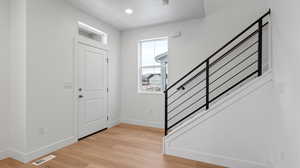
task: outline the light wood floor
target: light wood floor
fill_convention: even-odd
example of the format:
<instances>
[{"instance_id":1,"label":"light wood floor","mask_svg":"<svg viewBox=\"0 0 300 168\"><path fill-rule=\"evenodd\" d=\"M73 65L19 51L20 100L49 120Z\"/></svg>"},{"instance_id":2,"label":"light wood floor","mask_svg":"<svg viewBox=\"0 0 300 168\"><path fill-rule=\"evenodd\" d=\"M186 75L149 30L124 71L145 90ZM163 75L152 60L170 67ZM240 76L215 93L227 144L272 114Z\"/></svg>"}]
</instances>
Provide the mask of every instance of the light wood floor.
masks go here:
<instances>
[{"instance_id":1,"label":"light wood floor","mask_svg":"<svg viewBox=\"0 0 300 168\"><path fill-rule=\"evenodd\" d=\"M222 168L222 167L174 157L161 155L163 131L159 129L136 126L124 124L121 124L110 129L87 138L77 143L52 153L58 157L40 166L39 168ZM11 159L7 159L0 161L0 168L38 168L29 164L23 164Z\"/></svg>"}]
</instances>

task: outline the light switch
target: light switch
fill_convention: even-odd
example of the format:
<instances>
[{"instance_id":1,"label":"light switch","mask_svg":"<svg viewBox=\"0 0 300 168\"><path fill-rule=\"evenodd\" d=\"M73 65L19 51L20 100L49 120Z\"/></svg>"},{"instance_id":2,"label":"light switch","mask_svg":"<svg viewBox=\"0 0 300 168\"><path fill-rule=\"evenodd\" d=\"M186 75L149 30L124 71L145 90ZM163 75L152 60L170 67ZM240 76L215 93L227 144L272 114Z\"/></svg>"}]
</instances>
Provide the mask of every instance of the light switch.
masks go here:
<instances>
[{"instance_id":1,"label":"light switch","mask_svg":"<svg viewBox=\"0 0 300 168\"><path fill-rule=\"evenodd\" d=\"M64 89L67 90L72 90L73 88L73 84L70 82L65 82L64 85Z\"/></svg>"}]
</instances>

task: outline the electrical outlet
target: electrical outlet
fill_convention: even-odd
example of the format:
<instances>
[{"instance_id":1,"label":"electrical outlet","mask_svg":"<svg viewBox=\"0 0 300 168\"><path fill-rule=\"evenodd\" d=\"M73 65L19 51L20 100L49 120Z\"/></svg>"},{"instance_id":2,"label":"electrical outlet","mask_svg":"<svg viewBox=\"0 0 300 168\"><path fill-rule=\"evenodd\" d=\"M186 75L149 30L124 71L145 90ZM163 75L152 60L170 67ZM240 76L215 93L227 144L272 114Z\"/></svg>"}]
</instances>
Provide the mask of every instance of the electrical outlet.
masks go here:
<instances>
[{"instance_id":1,"label":"electrical outlet","mask_svg":"<svg viewBox=\"0 0 300 168\"><path fill-rule=\"evenodd\" d=\"M153 111L151 108L148 113L150 113L148 114L152 116L153 112Z\"/></svg>"}]
</instances>

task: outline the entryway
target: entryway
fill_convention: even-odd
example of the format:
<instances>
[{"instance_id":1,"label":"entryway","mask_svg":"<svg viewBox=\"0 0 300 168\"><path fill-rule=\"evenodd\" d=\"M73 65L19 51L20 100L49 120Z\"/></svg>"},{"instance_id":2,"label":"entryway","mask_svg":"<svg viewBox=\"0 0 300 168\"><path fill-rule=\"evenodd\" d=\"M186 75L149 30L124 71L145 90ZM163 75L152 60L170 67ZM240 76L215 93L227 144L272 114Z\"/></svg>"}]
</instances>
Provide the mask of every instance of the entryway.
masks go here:
<instances>
[{"instance_id":1,"label":"entryway","mask_svg":"<svg viewBox=\"0 0 300 168\"><path fill-rule=\"evenodd\" d=\"M78 139L82 138L104 129L107 128L108 112L108 88L107 84L108 74L108 61L107 50L96 45L94 45L95 43L83 37L79 37L77 41L76 54L76 61L75 66L76 72L77 90L75 96L77 97L76 101L78 117Z\"/></svg>"}]
</instances>

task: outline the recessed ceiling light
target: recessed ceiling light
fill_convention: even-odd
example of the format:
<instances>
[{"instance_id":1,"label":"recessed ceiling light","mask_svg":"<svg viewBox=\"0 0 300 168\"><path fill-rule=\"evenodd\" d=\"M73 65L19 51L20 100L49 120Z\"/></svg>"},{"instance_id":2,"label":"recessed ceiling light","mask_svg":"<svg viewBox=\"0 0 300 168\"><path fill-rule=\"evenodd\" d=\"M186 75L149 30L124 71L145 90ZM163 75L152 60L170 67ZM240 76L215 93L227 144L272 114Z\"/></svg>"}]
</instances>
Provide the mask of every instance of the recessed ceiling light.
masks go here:
<instances>
[{"instance_id":1,"label":"recessed ceiling light","mask_svg":"<svg viewBox=\"0 0 300 168\"><path fill-rule=\"evenodd\" d=\"M125 10L125 13L129 15L133 14L133 10L129 8Z\"/></svg>"}]
</instances>

